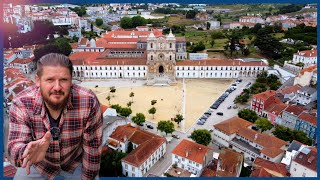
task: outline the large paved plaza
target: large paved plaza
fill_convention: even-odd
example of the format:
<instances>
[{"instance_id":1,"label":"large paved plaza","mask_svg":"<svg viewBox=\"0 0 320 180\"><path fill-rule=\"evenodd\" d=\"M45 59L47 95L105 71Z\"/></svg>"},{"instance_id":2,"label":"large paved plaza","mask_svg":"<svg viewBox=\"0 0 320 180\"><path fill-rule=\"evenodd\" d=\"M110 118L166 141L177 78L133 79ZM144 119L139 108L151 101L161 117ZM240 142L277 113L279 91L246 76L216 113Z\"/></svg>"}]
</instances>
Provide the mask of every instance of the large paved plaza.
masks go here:
<instances>
[{"instance_id":1,"label":"large paved plaza","mask_svg":"<svg viewBox=\"0 0 320 180\"><path fill-rule=\"evenodd\" d=\"M133 103L131 107L133 112L132 116L139 112L145 114L147 121L156 123L161 120L169 120L177 114L185 114L185 119L184 129L176 126L176 130L183 131L187 131L196 121L210 106L231 84L235 80L227 79L187 79L184 81L185 85L183 87L183 81L179 79L177 85L171 86L144 86L144 81L139 81L125 80L121 81L113 80L96 82L82 82L81 85L85 87L90 88L96 93L101 103L105 105L110 105L106 98L110 94L111 97L110 104L119 104L123 107L126 107L128 102L133 100L129 96L130 92L134 92ZM157 110L154 117L147 111L152 107L151 100L157 100L157 102L154 106ZM117 91L113 94L109 93L111 86L115 86ZM183 102L183 94L185 94L185 99ZM185 101L185 113L183 110Z\"/></svg>"}]
</instances>

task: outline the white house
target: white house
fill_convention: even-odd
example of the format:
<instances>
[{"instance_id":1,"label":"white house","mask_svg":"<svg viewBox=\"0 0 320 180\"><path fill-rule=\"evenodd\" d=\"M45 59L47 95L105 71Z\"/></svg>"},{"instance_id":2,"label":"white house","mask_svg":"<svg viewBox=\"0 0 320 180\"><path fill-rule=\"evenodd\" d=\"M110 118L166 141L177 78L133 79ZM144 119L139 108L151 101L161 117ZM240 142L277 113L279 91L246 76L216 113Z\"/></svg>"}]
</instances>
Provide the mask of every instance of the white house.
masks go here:
<instances>
[{"instance_id":1,"label":"white house","mask_svg":"<svg viewBox=\"0 0 320 180\"><path fill-rule=\"evenodd\" d=\"M130 124L127 124L122 126L118 126L108 139L108 146L112 149L119 151L126 152L131 148L133 149L128 155L121 160L122 168L122 172L125 176L130 177L142 177L166 152L166 140L162 137L148 132L140 129L139 127L135 127Z\"/></svg>"},{"instance_id":2,"label":"white house","mask_svg":"<svg viewBox=\"0 0 320 180\"><path fill-rule=\"evenodd\" d=\"M10 63L9 66L10 67L12 67L18 69L22 72L26 74L30 74L31 73L36 69L36 63L34 61L34 56L27 58L21 58L23 59L17 58Z\"/></svg>"},{"instance_id":3,"label":"white house","mask_svg":"<svg viewBox=\"0 0 320 180\"><path fill-rule=\"evenodd\" d=\"M304 147L293 159L290 167L290 171L291 177L317 177L317 149L313 147Z\"/></svg>"},{"instance_id":4,"label":"white house","mask_svg":"<svg viewBox=\"0 0 320 180\"><path fill-rule=\"evenodd\" d=\"M294 99L294 103L295 102L302 105L306 105L317 100L317 90L314 88L307 86L305 86L303 87L296 92L296 98Z\"/></svg>"},{"instance_id":5,"label":"white house","mask_svg":"<svg viewBox=\"0 0 320 180\"><path fill-rule=\"evenodd\" d=\"M309 86L310 84L315 85L317 82L317 65L313 65L303 69L303 71L302 69L298 75L297 74L294 80L294 85L299 84L302 86Z\"/></svg>"},{"instance_id":6,"label":"white house","mask_svg":"<svg viewBox=\"0 0 320 180\"><path fill-rule=\"evenodd\" d=\"M311 50L299 51L293 55L293 57L292 62L296 64L296 63L301 62L305 64L305 67L307 67L311 65L317 64L317 49L313 49Z\"/></svg>"},{"instance_id":7,"label":"white house","mask_svg":"<svg viewBox=\"0 0 320 180\"><path fill-rule=\"evenodd\" d=\"M172 154L172 164L176 164L177 166L178 167L188 171L198 177L200 176L204 168L213 158L213 150L208 147L191 141L186 139L184 139L173 149Z\"/></svg>"}]
</instances>

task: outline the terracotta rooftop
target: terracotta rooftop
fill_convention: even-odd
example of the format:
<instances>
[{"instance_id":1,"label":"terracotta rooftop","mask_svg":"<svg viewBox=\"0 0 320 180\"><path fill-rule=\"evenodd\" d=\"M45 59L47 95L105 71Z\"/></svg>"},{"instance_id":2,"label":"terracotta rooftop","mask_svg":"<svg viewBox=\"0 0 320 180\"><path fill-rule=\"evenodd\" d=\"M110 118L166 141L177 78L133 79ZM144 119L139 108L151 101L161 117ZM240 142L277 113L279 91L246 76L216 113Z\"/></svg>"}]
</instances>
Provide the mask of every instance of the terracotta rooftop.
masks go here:
<instances>
[{"instance_id":1,"label":"terracotta rooftop","mask_svg":"<svg viewBox=\"0 0 320 180\"><path fill-rule=\"evenodd\" d=\"M218 129L228 135L233 134L239 131L239 129L246 128L248 128L249 125L250 127L253 123L250 122L241 118L235 116L229 119L215 125L214 124L214 128Z\"/></svg>"},{"instance_id":2,"label":"terracotta rooftop","mask_svg":"<svg viewBox=\"0 0 320 180\"><path fill-rule=\"evenodd\" d=\"M173 149L172 154L178 155L179 156L190 160L199 164L203 164L204 162L205 157L210 149L209 147L196 143L186 139L184 139Z\"/></svg>"},{"instance_id":3,"label":"terracotta rooftop","mask_svg":"<svg viewBox=\"0 0 320 180\"><path fill-rule=\"evenodd\" d=\"M273 96L269 97L266 101L265 99L264 105L264 109L268 108L272 105L277 104L283 104L281 100L277 97L276 96Z\"/></svg>"},{"instance_id":4,"label":"terracotta rooftop","mask_svg":"<svg viewBox=\"0 0 320 180\"><path fill-rule=\"evenodd\" d=\"M296 55L306 57L317 57L317 49L313 50L309 50L301 51L297 53L293 54Z\"/></svg>"},{"instance_id":5,"label":"terracotta rooftop","mask_svg":"<svg viewBox=\"0 0 320 180\"><path fill-rule=\"evenodd\" d=\"M282 103L278 103L280 104L276 104L269 106L270 107L265 110L266 111L273 114L277 116L281 114L289 105Z\"/></svg>"},{"instance_id":6,"label":"terracotta rooftop","mask_svg":"<svg viewBox=\"0 0 320 180\"><path fill-rule=\"evenodd\" d=\"M274 176L279 177L289 177L290 175L287 169L286 170L286 165L284 164L275 163L261 158L259 157L257 157L253 163L253 167L263 168L268 172Z\"/></svg>"},{"instance_id":7,"label":"terracotta rooftop","mask_svg":"<svg viewBox=\"0 0 320 180\"><path fill-rule=\"evenodd\" d=\"M274 96L276 93L276 91L272 90L267 90L267 91L257 94L253 95L254 98L259 99L265 101L272 96Z\"/></svg>"},{"instance_id":8,"label":"terracotta rooftop","mask_svg":"<svg viewBox=\"0 0 320 180\"><path fill-rule=\"evenodd\" d=\"M263 168L255 168L251 173L250 177L275 177Z\"/></svg>"},{"instance_id":9,"label":"terracotta rooftop","mask_svg":"<svg viewBox=\"0 0 320 180\"><path fill-rule=\"evenodd\" d=\"M128 140L134 133L134 132L138 130L137 128L130 125L131 124L126 124L128 125L125 125L117 127L115 131L111 134L110 138L112 138L121 142L125 142L125 140Z\"/></svg>"},{"instance_id":10,"label":"terracotta rooftop","mask_svg":"<svg viewBox=\"0 0 320 180\"><path fill-rule=\"evenodd\" d=\"M305 72L310 72L308 73L312 72L317 71L317 65L313 65L311 66L310 66L306 68L304 68L304 69L300 71L299 75L296 76L300 76L304 75Z\"/></svg>"},{"instance_id":11,"label":"terracotta rooftop","mask_svg":"<svg viewBox=\"0 0 320 180\"><path fill-rule=\"evenodd\" d=\"M30 58L22 58L24 59L17 58L10 63L11 64L25 64L29 63L33 61L35 57L34 56Z\"/></svg>"},{"instance_id":12,"label":"terracotta rooftop","mask_svg":"<svg viewBox=\"0 0 320 180\"><path fill-rule=\"evenodd\" d=\"M316 126L317 126L317 117L306 112L302 112L299 116L299 120L300 119L304 121L308 122L313 125Z\"/></svg>"},{"instance_id":13,"label":"terracotta rooftop","mask_svg":"<svg viewBox=\"0 0 320 180\"><path fill-rule=\"evenodd\" d=\"M241 173L236 171L242 166L243 158L244 158L242 154L237 152L233 150L230 150L226 148L223 149L222 149L219 155L218 166L219 166L217 172L216 171L217 176L222 177L237 177L237 173ZM220 169L222 170L219 170Z\"/></svg>"},{"instance_id":14,"label":"terracotta rooftop","mask_svg":"<svg viewBox=\"0 0 320 180\"><path fill-rule=\"evenodd\" d=\"M261 150L261 154L262 153L272 158L273 158L284 152L284 150L280 149L288 143L286 142L273 136L266 134L262 134L258 132L248 128L241 128L243 129L239 129L238 133L236 134L243 137L262 146L264 148Z\"/></svg>"},{"instance_id":15,"label":"terracotta rooftop","mask_svg":"<svg viewBox=\"0 0 320 180\"><path fill-rule=\"evenodd\" d=\"M302 151L292 160L297 163L314 171L317 171L317 149L313 147L307 147L303 148L306 149L306 148L310 150L308 154L307 152L309 151L303 152Z\"/></svg>"},{"instance_id":16,"label":"terracotta rooftop","mask_svg":"<svg viewBox=\"0 0 320 180\"><path fill-rule=\"evenodd\" d=\"M288 105L290 106L286 108L285 111L286 112L292 114L296 116L298 116L305 110L300 107L296 105Z\"/></svg>"},{"instance_id":17,"label":"terracotta rooftop","mask_svg":"<svg viewBox=\"0 0 320 180\"><path fill-rule=\"evenodd\" d=\"M122 159L122 161L126 162L136 167L138 167L142 165L149 157L157 151L162 144L166 143L166 142L165 138L158 136L154 136L141 143L139 146ZM137 133L136 131L135 135Z\"/></svg>"},{"instance_id":18,"label":"terracotta rooftop","mask_svg":"<svg viewBox=\"0 0 320 180\"><path fill-rule=\"evenodd\" d=\"M284 95L287 94L295 93L302 88L302 86L298 84L297 84L293 86L284 87L286 88L279 89L276 91Z\"/></svg>"}]
</instances>

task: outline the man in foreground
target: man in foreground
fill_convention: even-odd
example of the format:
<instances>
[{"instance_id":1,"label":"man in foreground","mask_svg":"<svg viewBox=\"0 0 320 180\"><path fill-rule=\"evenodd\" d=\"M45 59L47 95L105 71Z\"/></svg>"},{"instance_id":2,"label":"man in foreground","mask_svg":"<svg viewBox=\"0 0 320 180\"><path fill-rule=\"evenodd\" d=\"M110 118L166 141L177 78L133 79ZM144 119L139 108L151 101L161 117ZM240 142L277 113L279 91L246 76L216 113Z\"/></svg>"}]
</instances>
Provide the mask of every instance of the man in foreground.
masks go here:
<instances>
[{"instance_id":1,"label":"man in foreground","mask_svg":"<svg viewBox=\"0 0 320 180\"><path fill-rule=\"evenodd\" d=\"M15 179L52 179L56 177L62 177L65 179L92 179L97 178L100 167L100 163L102 136L102 114L100 108L100 104L96 96L90 91L76 85L72 84L72 74L73 68L72 63L67 56L55 53L51 53L42 57L37 63L36 86L31 87L18 94L12 102L9 115L9 130L8 149L10 160L15 166L19 167L14 178Z\"/></svg>"}]
</instances>

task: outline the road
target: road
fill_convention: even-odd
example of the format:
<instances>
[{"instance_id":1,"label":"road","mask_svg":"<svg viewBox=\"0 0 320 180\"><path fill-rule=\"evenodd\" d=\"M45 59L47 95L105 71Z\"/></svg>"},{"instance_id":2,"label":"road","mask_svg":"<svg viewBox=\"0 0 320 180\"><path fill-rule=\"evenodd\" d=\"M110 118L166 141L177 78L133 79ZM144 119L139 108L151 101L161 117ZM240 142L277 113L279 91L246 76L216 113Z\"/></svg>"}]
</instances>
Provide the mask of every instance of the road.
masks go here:
<instances>
[{"instance_id":1,"label":"road","mask_svg":"<svg viewBox=\"0 0 320 180\"><path fill-rule=\"evenodd\" d=\"M213 129L213 125L217 124L235 116L237 116L238 111L245 107L239 107L236 109L230 108L232 109L227 109L227 107L234 104L233 101L243 90L249 82L253 83L256 79L243 79L243 81L237 85L237 89L230 94L225 100L225 101L221 103L218 109L214 110L209 108L203 112L205 112L208 110L212 112L212 115L209 117L204 125L197 125L195 120L195 124L185 133L183 133L179 131L173 132L181 137L178 139L173 138L171 142L167 144L166 153L163 159L159 160L144 176L146 177L150 174L152 174L158 176L162 176L165 171L171 166L172 158L172 150L179 144L182 139L188 138L188 137L194 130L199 129L206 129L208 130ZM160 134L156 129L156 124L149 122L144 123L146 124L150 124L155 128L151 130L152 129L144 128L144 129L153 133ZM212 143L208 146L216 150L219 148L216 145ZM222 116L216 115L216 112L222 112L225 114ZM221 92L222 95L225 92Z\"/></svg>"}]
</instances>

